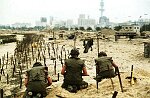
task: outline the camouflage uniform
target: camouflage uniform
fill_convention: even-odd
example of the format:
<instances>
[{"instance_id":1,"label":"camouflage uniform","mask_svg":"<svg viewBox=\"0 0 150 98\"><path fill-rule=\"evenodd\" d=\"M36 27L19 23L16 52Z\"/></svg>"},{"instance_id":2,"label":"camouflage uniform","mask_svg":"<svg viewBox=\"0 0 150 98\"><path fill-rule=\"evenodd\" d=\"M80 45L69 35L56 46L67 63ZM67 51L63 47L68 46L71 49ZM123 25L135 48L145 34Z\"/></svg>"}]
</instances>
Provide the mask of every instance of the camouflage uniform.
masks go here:
<instances>
[{"instance_id":1,"label":"camouflage uniform","mask_svg":"<svg viewBox=\"0 0 150 98\"><path fill-rule=\"evenodd\" d=\"M96 65L98 69L97 68L98 72L97 74L98 74L97 78L104 79L104 78L108 78L115 77L115 74L112 64L113 61L111 57L103 56L101 57L100 57L96 59L95 60Z\"/></svg>"},{"instance_id":2,"label":"camouflage uniform","mask_svg":"<svg viewBox=\"0 0 150 98\"><path fill-rule=\"evenodd\" d=\"M69 92L76 92L77 88L78 90L81 89L86 88L88 86L88 82L87 84L84 80L83 82L82 73L82 68L85 67L84 61L79 58L76 58L72 57L66 60L65 61L66 68L66 72L64 76L64 82L62 86L62 87L67 89L67 87L72 86L74 90L72 91Z\"/></svg>"},{"instance_id":3,"label":"camouflage uniform","mask_svg":"<svg viewBox=\"0 0 150 98\"><path fill-rule=\"evenodd\" d=\"M26 76L28 77L28 81L27 88L25 93L24 98L26 98L26 97L28 94L28 92L32 92L33 94L37 94L38 93L42 94L43 98L44 97L47 95L46 91L47 83L46 79L47 77L46 73L45 66L41 66L43 65L39 66L33 66L33 68L32 68L28 70L27 69Z\"/></svg>"}]
</instances>

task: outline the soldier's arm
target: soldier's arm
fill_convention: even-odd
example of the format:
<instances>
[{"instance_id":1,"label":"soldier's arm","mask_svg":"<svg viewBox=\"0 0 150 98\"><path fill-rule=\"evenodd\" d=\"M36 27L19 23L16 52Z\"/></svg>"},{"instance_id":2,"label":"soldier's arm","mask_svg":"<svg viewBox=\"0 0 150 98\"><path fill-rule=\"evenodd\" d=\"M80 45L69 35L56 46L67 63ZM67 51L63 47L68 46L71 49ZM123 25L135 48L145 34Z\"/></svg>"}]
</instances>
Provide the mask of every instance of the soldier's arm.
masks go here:
<instances>
[{"instance_id":1,"label":"soldier's arm","mask_svg":"<svg viewBox=\"0 0 150 98\"><path fill-rule=\"evenodd\" d=\"M82 70L83 71L82 76L89 76L87 72L86 67L83 67Z\"/></svg>"},{"instance_id":2,"label":"soldier's arm","mask_svg":"<svg viewBox=\"0 0 150 98\"><path fill-rule=\"evenodd\" d=\"M61 73L63 75L64 75L66 70L66 66L65 64L62 68Z\"/></svg>"},{"instance_id":3,"label":"soldier's arm","mask_svg":"<svg viewBox=\"0 0 150 98\"><path fill-rule=\"evenodd\" d=\"M28 76L26 72L25 76L26 75L25 77L24 84L27 88L28 80Z\"/></svg>"},{"instance_id":4,"label":"soldier's arm","mask_svg":"<svg viewBox=\"0 0 150 98\"><path fill-rule=\"evenodd\" d=\"M47 78L48 82L48 86L50 86L52 83L52 79L48 76Z\"/></svg>"},{"instance_id":5,"label":"soldier's arm","mask_svg":"<svg viewBox=\"0 0 150 98\"><path fill-rule=\"evenodd\" d=\"M119 67L113 62L112 61L112 66L116 68L117 67Z\"/></svg>"}]
</instances>

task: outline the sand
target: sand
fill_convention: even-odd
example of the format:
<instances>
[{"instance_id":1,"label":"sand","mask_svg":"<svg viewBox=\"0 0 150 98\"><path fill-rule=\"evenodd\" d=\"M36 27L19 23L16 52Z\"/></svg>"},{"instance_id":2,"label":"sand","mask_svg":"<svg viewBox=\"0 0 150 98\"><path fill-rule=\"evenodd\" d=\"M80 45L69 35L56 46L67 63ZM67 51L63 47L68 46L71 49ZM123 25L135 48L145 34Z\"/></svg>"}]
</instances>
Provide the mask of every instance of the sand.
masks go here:
<instances>
[{"instance_id":1,"label":"sand","mask_svg":"<svg viewBox=\"0 0 150 98\"><path fill-rule=\"evenodd\" d=\"M103 38L99 40L99 45L100 51L105 51L109 57L112 57L115 63L118 65L120 72L123 88L123 92L121 92L121 90L118 77L117 76L113 78L112 77L114 88L114 90L110 79L106 79L102 80L99 84L98 93L96 87L96 82L93 78L95 77L95 66L94 59L97 58L97 40L95 39L94 41L93 50L88 52L87 54L83 53L84 48L83 47L83 42L79 40L82 38L84 39L84 37L78 38L77 37L76 43L76 47L79 48L80 53L79 57L85 60L85 62L89 76L85 76L83 77L85 81L89 83L89 87L85 89L81 90L76 93L71 93L61 88L61 84L63 83L63 77L61 74L58 82L53 82L53 84L52 85L48 87L48 93L49 93L46 98L58 98L58 96L64 97L67 98L111 98L113 95L114 91L118 91L117 98L150 98L150 71L149 73L150 67L150 58L145 58L144 55L144 43L142 42L149 41L150 41L150 39L143 39L137 38L130 41L127 38L119 39L116 43L112 34L108 34L106 35L107 39L103 39ZM68 51L69 51L73 48L74 42L73 40L56 40L59 49L58 53L60 56L60 51L63 44L64 46L68 57ZM49 68L49 74L52 78L53 79L57 79L57 74L55 76L54 71L54 64L52 60L48 59L48 56L46 62L46 63ZM126 77L131 76L131 68L132 64L134 67L134 72L133 70L134 77L138 78L137 79L134 84L132 86L129 79L125 79ZM59 73L60 73L62 65L61 64L58 58L56 61L57 69L57 73ZM89 36L95 36L95 34L89 34L91 35L86 34ZM22 92L24 92L25 88L23 85ZM46 42L50 42L45 38ZM63 54L63 60L65 57L63 52ZM22 96L18 97L16 98L22 98L20 97Z\"/></svg>"},{"instance_id":2,"label":"sand","mask_svg":"<svg viewBox=\"0 0 150 98\"><path fill-rule=\"evenodd\" d=\"M117 98L149 98L150 96L150 72L149 74L150 66L150 58L144 58L144 57L143 53L144 49L143 41L147 41L146 40L138 39L133 39L132 41L128 41L128 39L119 39L119 41L115 42L113 38L108 41L109 40L100 40L100 51L105 51L108 55L108 56L112 57L114 61L119 67L121 77L123 86L123 92L121 92L121 90L118 77L116 75L116 77L112 79L114 84L114 90L110 79L105 79L100 82L99 85L98 93L97 94L96 83L94 79L93 81L93 77L95 77L95 71L94 60L97 56L97 44L95 39L94 43L93 50L88 52L89 53L83 54L83 48L82 44L83 43L78 40L77 41L76 47L80 48L80 58L85 60L85 63L87 67L88 72L90 76L83 77L85 81L89 82L89 87L86 89L81 90L76 93L70 93L60 87L62 83L62 81L55 83L49 88L51 88L49 94L46 98L57 98L56 95L59 95L63 97L70 98L111 98L113 95L114 91L118 92ZM127 76L131 76L131 65L135 66L134 67L134 75L137 79L137 81L135 81L134 85L131 85L130 80L131 79L125 79ZM71 44L64 42L67 46L71 45Z\"/></svg>"}]
</instances>

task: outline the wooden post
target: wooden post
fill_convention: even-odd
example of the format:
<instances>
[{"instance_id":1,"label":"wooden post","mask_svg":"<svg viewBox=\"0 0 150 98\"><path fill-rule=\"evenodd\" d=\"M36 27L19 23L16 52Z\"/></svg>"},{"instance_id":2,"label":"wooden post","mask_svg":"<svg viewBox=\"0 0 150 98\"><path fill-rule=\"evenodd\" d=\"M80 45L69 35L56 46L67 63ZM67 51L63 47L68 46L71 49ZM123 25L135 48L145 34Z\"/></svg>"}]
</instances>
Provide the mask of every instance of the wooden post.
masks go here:
<instances>
[{"instance_id":1,"label":"wooden post","mask_svg":"<svg viewBox=\"0 0 150 98\"><path fill-rule=\"evenodd\" d=\"M29 58L27 58L26 66L28 70L28 68Z\"/></svg>"},{"instance_id":2,"label":"wooden post","mask_svg":"<svg viewBox=\"0 0 150 98\"><path fill-rule=\"evenodd\" d=\"M48 45L48 49L49 59L50 57L50 47Z\"/></svg>"},{"instance_id":3,"label":"wooden post","mask_svg":"<svg viewBox=\"0 0 150 98\"><path fill-rule=\"evenodd\" d=\"M97 48L99 54L99 34L97 34L97 44L98 50Z\"/></svg>"},{"instance_id":4,"label":"wooden post","mask_svg":"<svg viewBox=\"0 0 150 98\"><path fill-rule=\"evenodd\" d=\"M0 88L0 98L3 98L3 93L4 93L2 88L1 90Z\"/></svg>"},{"instance_id":5,"label":"wooden post","mask_svg":"<svg viewBox=\"0 0 150 98\"><path fill-rule=\"evenodd\" d=\"M28 57L29 55L30 49L28 47L28 51L27 49Z\"/></svg>"},{"instance_id":6,"label":"wooden post","mask_svg":"<svg viewBox=\"0 0 150 98\"><path fill-rule=\"evenodd\" d=\"M8 59L9 55L8 57L8 51L7 54L7 61L8 63Z\"/></svg>"},{"instance_id":7,"label":"wooden post","mask_svg":"<svg viewBox=\"0 0 150 98\"><path fill-rule=\"evenodd\" d=\"M98 82L99 82L97 78L99 68L100 67L96 66L96 82L97 94L98 92ZM99 34L97 32L97 48L98 46L97 50L98 48L97 52L99 53Z\"/></svg>"},{"instance_id":8,"label":"wooden post","mask_svg":"<svg viewBox=\"0 0 150 98\"><path fill-rule=\"evenodd\" d=\"M6 68L7 70L8 62L8 53L7 51L7 57L6 64Z\"/></svg>"},{"instance_id":9,"label":"wooden post","mask_svg":"<svg viewBox=\"0 0 150 98\"><path fill-rule=\"evenodd\" d=\"M119 69L120 68L116 67L116 71L118 72L118 76L121 89L122 93L123 92L123 88L121 79Z\"/></svg>"},{"instance_id":10,"label":"wooden post","mask_svg":"<svg viewBox=\"0 0 150 98\"><path fill-rule=\"evenodd\" d=\"M12 77L14 77L14 74L16 70L16 58L14 62L13 60L13 70Z\"/></svg>"},{"instance_id":11,"label":"wooden post","mask_svg":"<svg viewBox=\"0 0 150 98\"><path fill-rule=\"evenodd\" d=\"M66 58L66 50L64 50L65 52L65 60Z\"/></svg>"},{"instance_id":12,"label":"wooden post","mask_svg":"<svg viewBox=\"0 0 150 98\"><path fill-rule=\"evenodd\" d=\"M36 57L36 61L37 63L37 59Z\"/></svg>"},{"instance_id":13,"label":"wooden post","mask_svg":"<svg viewBox=\"0 0 150 98\"><path fill-rule=\"evenodd\" d=\"M60 62L61 60L61 58L59 54L58 58Z\"/></svg>"},{"instance_id":14,"label":"wooden post","mask_svg":"<svg viewBox=\"0 0 150 98\"><path fill-rule=\"evenodd\" d=\"M46 65L46 58L44 56L44 65Z\"/></svg>"},{"instance_id":15,"label":"wooden post","mask_svg":"<svg viewBox=\"0 0 150 98\"><path fill-rule=\"evenodd\" d=\"M119 92L115 91L112 97L112 98L116 98L116 97L118 93Z\"/></svg>"},{"instance_id":16,"label":"wooden post","mask_svg":"<svg viewBox=\"0 0 150 98\"><path fill-rule=\"evenodd\" d=\"M20 73L22 74L22 67L20 61L18 64L20 69Z\"/></svg>"},{"instance_id":17,"label":"wooden post","mask_svg":"<svg viewBox=\"0 0 150 98\"><path fill-rule=\"evenodd\" d=\"M130 80L132 86L133 84L134 86L134 82L133 71L133 64L131 67L131 82Z\"/></svg>"},{"instance_id":18,"label":"wooden post","mask_svg":"<svg viewBox=\"0 0 150 98\"><path fill-rule=\"evenodd\" d=\"M6 56L2 57L3 65L2 63L1 74L3 74L5 77L4 68L4 57Z\"/></svg>"},{"instance_id":19,"label":"wooden post","mask_svg":"<svg viewBox=\"0 0 150 98\"><path fill-rule=\"evenodd\" d=\"M1 72L1 76L2 74L2 70L3 72L2 68L0 72Z\"/></svg>"},{"instance_id":20,"label":"wooden post","mask_svg":"<svg viewBox=\"0 0 150 98\"><path fill-rule=\"evenodd\" d=\"M1 67L1 58L0 60L0 69Z\"/></svg>"},{"instance_id":21,"label":"wooden post","mask_svg":"<svg viewBox=\"0 0 150 98\"><path fill-rule=\"evenodd\" d=\"M33 49L33 45L32 47L32 58L34 61L34 56Z\"/></svg>"},{"instance_id":22,"label":"wooden post","mask_svg":"<svg viewBox=\"0 0 150 98\"><path fill-rule=\"evenodd\" d=\"M56 59L55 62L54 69L54 73L56 76Z\"/></svg>"},{"instance_id":23,"label":"wooden post","mask_svg":"<svg viewBox=\"0 0 150 98\"><path fill-rule=\"evenodd\" d=\"M56 58L58 59L59 58L58 55L58 48L59 50L58 46L58 42L56 45Z\"/></svg>"},{"instance_id":24,"label":"wooden post","mask_svg":"<svg viewBox=\"0 0 150 98\"><path fill-rule=\"evenodd\" d=\"M59 80L59 72L58 74L58 82Z\"/></svg>"},{"instance_id":25,"label":"wooden post","mask_svg":"<svg viewBox=\"0 0 150 98\"><path fill-rule=\"evenodd\" d=\"M2 60L2 69L3 69L5 62L4 63L5 57L3 55Z\"/></svg>"},{"instance_id":26,"label":"wooden post","mask_svg":"<svg viewBox=\"0 0 150 98\"><path fill-rule=\"evenodd\" d=\"M30 66L31 64L31 58L29 58L30 62Z\"/></svg>"},{"instance_id":27,"label":"wooden post","mask_svg":"<svg viewBox=\"0 0 150 98\"><path fill-rule=\"evenodd\" d=\"M19 74L20 82L20 90L22 86L22 81L21 72L19 70Z\"/></svg>"},{"instance_id":28,"label":"wooden post","mask_svg":"<svg viewBox=\"0 0 150 98\"><path fill-rule=\"evenodd\" d=\"M11 58L10 64L12 67L13 63L13 55Z\"/></svg>"},{"instance_id":29,"label":"wooden post","mask_svg":"<svg viewBox=\"0 0 150 98\"><path fill-rule=\"evenodd\" d=\"M7 84L9 84L9 75L7 73Z\"/></svg>"},{"instance_id":30,"label":"wooden post","mask_svg":"<svg viewBox=\"0 0 150 98\"><path fill-rule=\"evenodd\" d=\"M27 51L25 51L25 62L28 62L27 55Z\"/></svg>"},{"instance_id":31,"label":"wooden post","mask_svg":"<svg viewBox=\"0 0 150 98\"><path fill-rule=\"evenodd\" d=\"M16 69L16 65L13 63L14 66L13 69L12 77L14 77L14 74Z\"/></svg>"},{"instance_id":32,"label":"wooden post","mask_svg":"<svg viewBox=\"0 0 150 98\"><path fill-rule=\"evenodd\" d=\"M40 57L40 50L38 48L38 60Z\"/></svg>"}]
</instances>

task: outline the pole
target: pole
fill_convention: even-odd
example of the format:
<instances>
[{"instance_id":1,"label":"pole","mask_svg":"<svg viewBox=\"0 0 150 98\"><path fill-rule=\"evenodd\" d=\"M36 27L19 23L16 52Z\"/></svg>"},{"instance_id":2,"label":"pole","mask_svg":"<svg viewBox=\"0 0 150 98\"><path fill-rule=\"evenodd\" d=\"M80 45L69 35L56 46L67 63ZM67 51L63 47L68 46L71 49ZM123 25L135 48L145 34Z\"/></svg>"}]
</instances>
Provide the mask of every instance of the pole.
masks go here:
<instances>
[{"instance_id":1,"label":"pole","mask_svg":"<svg viewBox=\"0 0 150 98\"><path fill-rule=\"evenodd\" d=\"M4 93L2 88L1 90L0 88L0 98L3 98L3 93Z\"/></svg>"},{"instance_id":2,"label":"pole","mask_svg":"<svg viewBox=\"0 0 150 98\"><path fill-rule=\"evenodd\" d=\"M134 85L134 81L133 74L133 64L131 67L131 85Z\"/></svg>"},{"instance_id":3,"label":"pole","mask_svg":"<svg viewBox=\"0 0 150 98\"><path fill-rule=\"evenodd\" d=\"M74 48L76 48L76 32L74 32Z\"/></svg>"},{"instance_id":4,"label":"pole","mask_svg":"<svg viewBox=\"0 0 150 98\"><path fill-rule=\"evenodd\" d=\"M58 74L58 82L59 80L59 72Z\"/></svg>"},{"instance_id":5,"label":"pole","mask_svg":"<svg viewBox=\"0 0 150 98\"><path fill-rule=\"evenodd\" d=\"M123 88L121 79L120 74L118 67L116 67L116 71L118 72L118 76L121 89L122 93L123 92Z\"/></svg>"},{"instance_id":6,"label":"pole","mask_svg":"<svg viewBox=\"0 0 150 98\"><path fill-rule=\"evenodd\" d=\"M99 34L97 34L97 42L98 52L99 54Z\"/></svg>"},{"instance_id":7,"label":"pole","mask_svg":"<svg viewBox=\"0 0 150 98\"><path fill-rule=\"evenodd\" d=\"M116 97L118 93L119 92L115 91L112 97L112 98L116 98Z\"/></svg>"},{"instance_id":8,"label":"pole","mask_svg":"<svg viewBox=\"0 0 150 98\"><path fill-rule=\"evenodd\" d=\"M98 94L98 82L97 77L99 70L98 72L99 68L97 64L96 66L96 82L97 92ZM98 46L97 50L98 48L97 52L99 53L99 34L97 32L97 48Z\"/></svg>"}]
</instances>

